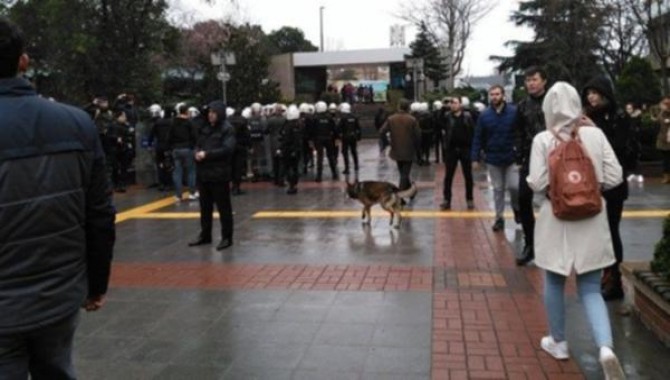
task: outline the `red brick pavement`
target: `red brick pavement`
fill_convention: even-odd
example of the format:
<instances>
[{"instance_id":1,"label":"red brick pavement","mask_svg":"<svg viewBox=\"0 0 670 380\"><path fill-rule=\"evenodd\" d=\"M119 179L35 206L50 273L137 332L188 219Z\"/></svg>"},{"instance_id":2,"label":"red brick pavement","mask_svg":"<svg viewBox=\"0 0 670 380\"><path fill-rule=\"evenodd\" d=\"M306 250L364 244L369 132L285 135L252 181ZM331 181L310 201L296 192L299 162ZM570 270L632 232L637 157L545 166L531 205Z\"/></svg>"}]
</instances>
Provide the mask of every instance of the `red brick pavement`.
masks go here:
<instances>
[{"instance_id":1,"label":"red brick pavement","mask_svg":"<svg viewBox=\"0 0 670 380\"><path fill-rule=\"evenodd\" d=\"M115 263L112 272L111 285L115 287L134 287L218 289L291 289L314 290L369 291L431 291L433 282L433 269L429 267L388 265L360 266L352 265L283 265L237 264L185 263Z\"/></svg>"},{"instance_id":2,"label":"red brick pavement","mask_svg":"<svg viewBox=\"0 0 670 380\"><path fill-rule=\"evenodd\" d=\"M471 218L465 219L442 218L436 220L435 227L434 265L436 272L443 271L444 276L437 276L433 296L432 379L584 379L583 375L574 361L559 362L545 354L539 347L539 341L546 331L545 316L540 292L542 284L542 272L536 268L515 268L513 250L503 234L493 233L490 228L492 220ZM464 182L459 172L454 180L452 210L466 210ZM442 201L441 186L444 170L441 166L436 172L435 205ZM489 208L479 192L475 192L476 209L481 210Z\"/></svg>"}]
</instances>

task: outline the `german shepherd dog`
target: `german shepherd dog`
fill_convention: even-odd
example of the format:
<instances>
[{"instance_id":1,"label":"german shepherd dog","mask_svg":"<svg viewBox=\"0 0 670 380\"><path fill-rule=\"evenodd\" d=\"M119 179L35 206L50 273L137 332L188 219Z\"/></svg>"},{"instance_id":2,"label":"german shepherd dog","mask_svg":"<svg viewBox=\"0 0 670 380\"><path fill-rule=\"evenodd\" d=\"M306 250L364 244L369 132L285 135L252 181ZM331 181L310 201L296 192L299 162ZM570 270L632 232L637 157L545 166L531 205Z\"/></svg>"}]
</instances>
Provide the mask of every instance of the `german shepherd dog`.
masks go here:
<instances>
[{"instance_id":1,"label":"german shepherd dog","mask_svg":"<svg viewBox=\"0 0 670 380\"><path fill-rule=\"evenodd\" d=\"M390 224L395 228L399 228L401 219L401 211L405 202L402 198L408 198L413 199L417 192L417 188L414 182L410 188L402 191L396 186L388 182L380 181L364 181L360 182L357 180L353 183L347 182L347 187L346 191L349 198L357 200L363 204L362 217L363 224L370 224L371 220L370 208L377 203L391 215Z\"/></svg>"}]
</instances>

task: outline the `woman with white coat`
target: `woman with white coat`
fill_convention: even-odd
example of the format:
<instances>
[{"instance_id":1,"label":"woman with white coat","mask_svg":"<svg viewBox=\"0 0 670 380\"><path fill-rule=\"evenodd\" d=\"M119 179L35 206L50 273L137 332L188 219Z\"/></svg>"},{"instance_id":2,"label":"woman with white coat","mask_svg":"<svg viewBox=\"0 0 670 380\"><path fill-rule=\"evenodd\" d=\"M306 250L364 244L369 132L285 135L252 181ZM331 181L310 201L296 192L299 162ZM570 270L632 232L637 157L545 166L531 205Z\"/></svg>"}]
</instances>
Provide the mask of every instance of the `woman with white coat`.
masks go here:
<instances>
[{"instance_id":1,"label":"woman with white coat","mask_svg":"<svg viewBox=\"0 0 670 380\"><path fill-rule=\"evenodd\" d=\"M602 211L593 217L576 221L561 220L554 216L551 202L546 198L541 207L535 230L535 264L546 271L544 293L545 305L551 334L541 339L541 347L556 359L565 360L569 358L568 347L565 337L565 318L564 289L566 280L573 270L576 272L578 292L583 304L597 345L600 349L600 361L607 379L625 379L624 374L617 358L612 350L613 346L612 332L607 309L600 291L601 270L615 262L613 248L604 205ZM578 130L579 137L594 166L596 177L603 189L611 188L622 182L622 169L606 137L599 128L589 127L590 122L582 116L580 96L572 86L564 82L557 82L547 93L543 103L543 109L547 127L565 139L570 139L571 132L578 126L585 126ZM533 191L546 193L549 183L549 154L558 143L553 133L548 130L537 135L533 140L529 174L526 180Z\"/></svg>"}]
</instances>

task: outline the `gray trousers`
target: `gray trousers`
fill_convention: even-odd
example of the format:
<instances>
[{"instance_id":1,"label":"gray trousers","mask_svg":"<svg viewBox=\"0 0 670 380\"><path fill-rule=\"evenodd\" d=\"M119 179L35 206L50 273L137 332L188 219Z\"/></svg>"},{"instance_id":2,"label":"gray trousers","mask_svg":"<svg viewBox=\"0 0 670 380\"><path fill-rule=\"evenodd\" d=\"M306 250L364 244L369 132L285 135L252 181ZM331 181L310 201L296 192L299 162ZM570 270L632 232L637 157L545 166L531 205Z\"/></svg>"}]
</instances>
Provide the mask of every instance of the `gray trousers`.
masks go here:
<instances>
[{"instance_id":1,"label":"gray trousers","mask_svg":"<svg viewBox=\"0 0 670 380\"><path fill-rule=\"evenodd\" d=\"M518 197L519 175L519 170L516 165L498 166L487 164L488 169L492 184L493 185L496 220L503 218L505 203L505 189L509 190L510 194L512 208L515 210L519 210Z\"/></svg>"},{"instance_id":2,"label":"gray trousers","mask_svg":"<svg viewBox=\"0 0 670 380\"><path fill-rule=\"evenodd\" d=\"M72 315L54 324L27 332L4 335L0 335L0 380L27 380L29 373L32 380L72 380L76 378L72 361L72 353L74 334L79 318L79 311Z\"/></svg>"}]
</instances>

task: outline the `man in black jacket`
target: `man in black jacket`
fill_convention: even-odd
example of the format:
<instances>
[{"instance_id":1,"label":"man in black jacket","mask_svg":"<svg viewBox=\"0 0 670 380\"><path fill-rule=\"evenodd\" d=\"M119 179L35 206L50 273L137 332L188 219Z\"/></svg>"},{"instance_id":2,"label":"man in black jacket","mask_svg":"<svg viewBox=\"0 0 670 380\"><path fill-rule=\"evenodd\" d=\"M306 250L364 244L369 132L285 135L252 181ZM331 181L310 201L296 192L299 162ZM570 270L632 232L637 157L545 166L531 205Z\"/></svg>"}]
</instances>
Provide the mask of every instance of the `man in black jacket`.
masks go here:
<instances>
[{"instance_id":1,"label":"man in black jacket","mask_svg":"<svg viewBox=\"0 0 670 380\"><path fill-rule=\"evenodd\" d=\"M40 98L27 80L19 78L17 74L28 69L29 58L24 52L24 41L21 31L8 20L0 18L0 113L2 117L0 128L0 230L0 379L26 379L30 373L32 379L75 379L72 361L72 345L80 307L92 312L102 307L107 290L115 235L115 211L111 202L111 192L105 172L104 155L95 125L87 114L82 110Z\"/></svg>"},{"instance_id":2,"label":"man in black jacket","mask_svg":"<svg viewBox=\"0 0 670 380\"><path fill-rule=\"evenodd\" d=\"M470 156L470 149L473 140L475 125L470 114L464 111L459 97L453 97L450 101L451 112L445 115L445 127L443 144L444 148L443 156L445 161L446 169L443 185L443 201L439 208L444 211L451 209L452 189L453 180L459 161L465 179L467 208L471 210L474 209L473 195L473 183L472 164Z\"/></svg>"},{"instance_id":3,"label":"man in black jacket","mask_svg":"<svg viewBox=\"0 0 670 380\"><path fill-rule=\"evenodd\" d=\"M212 241L212 227L213 205L216 204L220 217L221 229L221 240L216 249L221 251L233 245L233 220L230 189L231 171L231 160L235 147L235 138L233 128L226 120L226 105L220 101L216 101L209 104L208 123L200 129L195 149L195 159L197 163L197 179L200 192L200 212L201 232L195 240L189 243L189 246L208 244Z\"/></svg>"},{"instance_id":4,"label":"man in black jacket","mask_svg":"<svg viewBox=\"0 0 670 380\"><path fill-rule=\"evenodd\" d=\"M525 71L525 85L528 96L518 104L515 134L515 148L517 164L521 166L519 176L519 211L518 215L523 228L525 245L521 256L516 261L517 265L523 266L534 259L534 235L535 221L533 203L533 192L528 185L526 178L529 172L530 154L533 138L539 133L547 129L542 109L542 105L546 91L547 77L546 72L538 66L532 66Z\"/></svg>"}]
</instances>

